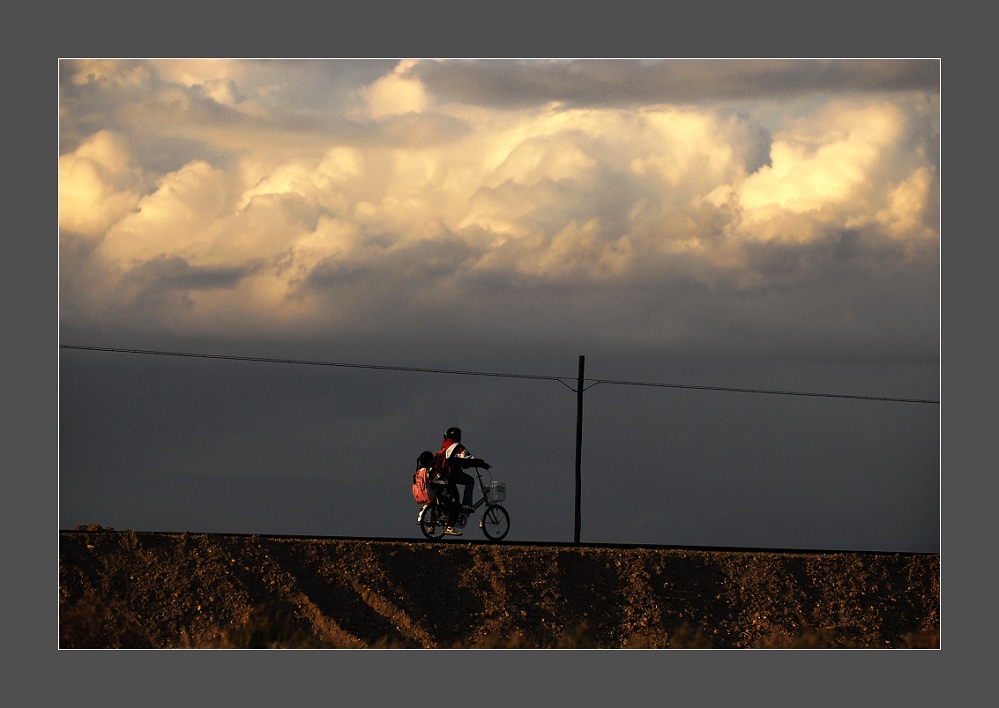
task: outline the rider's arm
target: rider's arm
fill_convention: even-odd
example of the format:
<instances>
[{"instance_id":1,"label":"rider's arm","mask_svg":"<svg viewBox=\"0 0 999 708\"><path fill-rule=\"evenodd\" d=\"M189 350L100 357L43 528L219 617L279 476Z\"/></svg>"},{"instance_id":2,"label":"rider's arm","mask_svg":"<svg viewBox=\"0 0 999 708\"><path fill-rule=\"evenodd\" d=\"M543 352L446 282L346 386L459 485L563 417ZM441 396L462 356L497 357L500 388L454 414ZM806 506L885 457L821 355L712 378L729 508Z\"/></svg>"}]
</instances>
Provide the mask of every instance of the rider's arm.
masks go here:
<instances>
[{"instance_id":1,"label":"rider's arm","mask_svg":"<svg viewBox=\"0 0 999 708\"><path fill-rule=\"evenodd\" d=\"M458 445L449 459L456 460L461 469L467 469L473 467L479 467L485 469L489 469L490 465L483 460L475 457L462 445Z\"/></svg>"},{"instance_id":2,"label":"rider's arm","mask_svg":"<svg viewBox=\"0 0 999 708\"><path fill-rule=\"evenodd\" d=\"M467 469L473 467L477 467L485 469L489 469L491 466L482 459L469 456L458 458L459 465L463 469Z\"/></svg>"}]
</instances>

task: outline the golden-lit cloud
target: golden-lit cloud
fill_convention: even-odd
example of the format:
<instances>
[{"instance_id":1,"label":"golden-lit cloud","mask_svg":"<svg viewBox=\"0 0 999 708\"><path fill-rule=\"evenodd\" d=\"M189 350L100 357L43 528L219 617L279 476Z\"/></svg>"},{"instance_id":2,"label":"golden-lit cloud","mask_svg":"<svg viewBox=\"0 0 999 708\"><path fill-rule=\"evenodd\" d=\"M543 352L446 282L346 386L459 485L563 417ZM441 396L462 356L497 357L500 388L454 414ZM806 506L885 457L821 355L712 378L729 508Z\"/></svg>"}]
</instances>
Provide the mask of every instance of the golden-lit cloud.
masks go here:
<instances>
[{"instance_id":1,"label":"golden-lit cloud","mask_svg":"<svg viewBox=\"0 0 999 708\"><path fill-rule=\"evenodd\" d=\"M199 159L161 178L155 191L139 200L135 209L109 228L101 245L104 254L109 260L126 266L135 265L157 258L179 256L195 264L230 258L244 259L253 252L241 238L227 240L224 228L229 211L231 194L225 172Z\"/></svg>"},{"instance_id":2,"label":"golden-lit cloud","mask_svg":"<svg viewBox=\"0 0 999 708\"><path fill-rule=\"evenodd\" d=\"M738 112L711 105L574 105L557 101L507 108L435 100L420 78L419 63L407 61L343 95L343 112L324 134L316 113L278 104L294 95L293 86L274 88L281 72L310 69L299 64L166 60L154 62L79 62L68 65L64 121L75 129L85 123L73 110L101 99L122 101L111 115L123 125L93 132L60 156L60 227L100 242L96 255L125 281L152 289L169 272L173 289L185 280L155 264L182 263L206 283L186 292L184 309L170 315L198 328L210 320L273 322L331 321L340 304L395 280L414 303L439 299L419 292L435 285L416 276L422 270L454 269L450 287L460 289L463 277L528 278L533 282L613 284L620 289L683 266L699 282L761 282L759 272L743 277L749 243L809 244L848 229L897 241L937 236L936 156L912 147L927 116L911 110L913 103L881 95L823 101L788 118L768 108L766 128L754 118L752 105ZM83 297L90 286L81 281L73 291ZM452 255L452 262L440 262L440 247Z\"/></svg>"},{"instance_id":3,"label":"golden-lit cloud","mask_svg":"<svg viewBox=\"0 0 999 708\"><path fill-rule=\"evenodd\" d=\"M132 164L127 149L111 131L101 131L91 135L75 152L60 156L59 166L59 186L60 228L92 237L102 236L112 225L127 217L142 196L137 190L140 180L137 168Z\"/></svg>"},{"instance_id":4,"label":"golden-lit cloud","mask_svg":"<svg viewBox=\"0 0 999 708\"><path fill-rule=\"evenodd\" d=\"M361 92L367 103L367 109L370 116L377 119L413 112L419 113L429 105L429 98L420 80L409 75L409 71L416 63L412 61L402 61L393 72L379 79Z\"/></svg>"},{"instance_id":5,"label":"golden-lit cloud","mask_svg":"<svg viewBox=\"0 0 999 708\"><path fill-rule=\"evenodd\" d=\"M201 86L210 87L226 84L235 84L242 81L251 67L247 62L238 60L218 59L172 59L152 62L160 77L167 82L187 87Z\"/></svg>"},{"instance_id":6,"label":"golden-lit cloud","mask_svg":"<svg viewBox=\"0 0 999 708\"><path fill-rule=\"evenodd\" d=\"M883 224L888 234L897 239L930 239L938 237L938 232L934 227L937 215L938 194L934 185L934 171L926 166L918 168L907 178L890 191L885 209L878 211L876 219Z\"/></svg>"},{"instance_id":7,"label":"golden-lit cloud","mask_svg":"<svg viewBox=\"0 0 999 708\"><path fill-rule=\"evenodd\" d=\"M771 154L772 163L748 179L740 192L741 203L751 220L756 212L765 212L770 206L793 213L812 211L832 203L841 203L856 195L857 190L872 186L868 183L870 172L898 137L901 127L901 118L892 105L877 105L860 107L835 105L815 119L803 120L790 129L775 136Z\"/></svg>"}]
</instances>

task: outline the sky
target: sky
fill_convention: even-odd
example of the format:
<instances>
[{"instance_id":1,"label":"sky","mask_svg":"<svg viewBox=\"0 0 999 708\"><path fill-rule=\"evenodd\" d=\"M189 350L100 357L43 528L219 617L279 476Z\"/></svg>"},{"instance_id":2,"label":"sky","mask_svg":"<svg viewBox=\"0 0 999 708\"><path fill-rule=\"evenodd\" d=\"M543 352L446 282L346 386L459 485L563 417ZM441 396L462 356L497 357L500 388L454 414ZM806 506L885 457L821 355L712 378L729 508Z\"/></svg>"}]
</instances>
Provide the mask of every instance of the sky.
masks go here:
<instances>
[{"instance_id":1,"label":"sky","mask_svg":"<svg viewBox=\"0 0 999 708\"><path fill-rule=\"evenodd\" d=\"M507 487L512 541L573 541L578 357L585 356L579 529L581 542L919 552L940 549L940 348L940 66L938 60L173 60L66 59L59 62L59 527L88 524L147 531L420 537L409 483L418 453L438 447L445 428L462 427L465 443Z\"/></svg>"}]
</instances>

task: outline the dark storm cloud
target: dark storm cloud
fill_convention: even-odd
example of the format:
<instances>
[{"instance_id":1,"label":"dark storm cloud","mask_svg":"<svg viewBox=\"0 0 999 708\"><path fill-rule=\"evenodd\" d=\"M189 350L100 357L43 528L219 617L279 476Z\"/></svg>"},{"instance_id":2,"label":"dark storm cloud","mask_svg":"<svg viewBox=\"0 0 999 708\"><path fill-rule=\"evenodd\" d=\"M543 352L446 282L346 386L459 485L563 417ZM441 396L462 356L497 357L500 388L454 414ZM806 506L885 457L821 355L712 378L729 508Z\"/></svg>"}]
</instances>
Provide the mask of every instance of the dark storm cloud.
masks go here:
<instances>
[{"instance_id":1,"label":"dark storm cloud","mask_svg":"<svg viewBox=\"0 0 999 708\"><path fill-rule=\"evenodd\" d=\"M515 540L566 541L572 537L574 393L557 382L158 357L68 351L61 356L62 471L60 521L66 527L88 522L127 528L204 532L413 536L416 509L404 483L418 451L434 446L446 426L461 425L471 450L492 463L499 478L508 483ZM585 393L582 511L584 541L911 551L936 548L936 410L925 406L600 385ZM863 393L886 381L911 389L914 380L935 381L934 365L903 371L898 365L826 363L717 355L709 361L662 349L639 356L634 348L552 340L545 347L479 346L468 337L447 338L439 336L368 344L362 363L422 363L513 373L574 376L576 354L586 353L589 376L693 384L799 386ZM240 343L189 342L183 350L246 353ZM347 353L339 340L310 347L314 359ZM102 472L82 477L80 464L92 465ZM234 507L233 499L254 500L248 506ZM357 336L344 343L359 353ZM323 509L313 509L318 493Z\"/></svg>"},{"instance_id":2,"label":"dark storm cloud","mask_svg":"<svg viewBox=\"0 0 999 708\"><path fill-rule=\"evenodd\" d=\"M66 61L60 65L60 101L63 108L63 120L60 129L60 152L72 151L86 135L97 130L115 130L134 137L152 135L156 128L189 122L200 125L239 127L261 121L219 103L207 95L202 85L180 86L163 80L153 66L146 62L115 62L116 74L112 77L87 72L80 62ZM235 86L230 83L237 101L241 97ZM174 92L164 99L166 91Z\"/></svg>"},{"instance_id":3,"label":"dark storm cloud","mask_svg":"<svg viewBox=\"0 0 999 708\"><path fill-rule=\"evenodd\" d=\"M160 257L142 264L127 272L116 286L114 300L110 306L122 322L128 321L141 327L168 319L174 309L184 310L192 307L191 293L234 289L242 280L254 274L260 268L258 263L241 264L237 266L196 266L179 257Z\"/></svg>"},{"instance_id":4,"label":"dark storm cloud","mask_svg":"<svg viewBox=\"0 0 999 708\"><path fill-rule=\"evenodd\" d=\"M60 63L60 153L74 151L85 138L99 130L119 131L146 169L173 170L193 159L205 159L217 164L231 157L206 138L204 131L216 133L219 129L264 134L282 133L323 136L335 134L346 144L371 142L379 132L362 121L353 120L340 113L356 101L356 81L376 78L396 62L340 62L267 60L236 62L254 65L254 81L225 81L230 103L219 103L204 84L186 85L163 75L159 65L145 61L114 61L114 75L86 70L87 62L67 60ZM257 106L251 113L240 109L248 102ZM288 83L289 72L300 80ZM171 157L163 152L169 148L176 150Z\"/></svg>"},{"instance_id":5,"label":"dark storm cloud","mask_svg":"<svg viewBox=\"0 0 999 708\"><path fill-rule=\"evenodd\" d=\"M511 60L422 62L413 70L436 95L453 100L496 107L520 107L558 101L573 105L631 105L784 98L811 92L824 93L915 90L936 91L939 86L939 61L932 60L628 60Z\"/></svg>"},{"instance_id":6,"label":"dark storm cloud","mask_svg":"<svg viewBox=\"0 0 999 708\"><path fill-rule=\"evenodd\" d=\"M195 290L230 289L236 286L240 281L256 272L260 266L252 263L229 267L221 266L192 266L182 257L161 257L149 261L131 270L128 277L134 283L141 284L145 290Z\"/></svg>"},{"instance_id":7,"label":"dark storm cloud","mask_svg":"<svg viewBox=\"0 0 999 708\"><path fill-rule=\"evenodd\" d=\"M302 108L326 112L340 112L352 105L356 99L358 86L368 85L392 71L399 61L395 59L369 59L332 61L307 59L303 60L263 60L250 60L254 66L263 72L257 84L266 86L275 100L279 98ZM289 75L295 76L296 80L291 82L286 81Z\"/></svg>"},{"instance_id":8,"label":"dark storm cloud","mask_svg":"<svg viewBox=\"0 0 999 708\"><path fill-rule=\"evenodd\" d=\"M369 279L379 287L398 288L408 283L416 286L422 283L442 282L461 270L462 265L478 253L463 241L444 232L433 241L412 242L391 250L387 248L395 241L391 235L367 235L366 240L368 246L377 246L377 250L354 261L345 261L339 258L332 257L319 262L302 281L301 289L314 295L350 282Z\"/></svg>"}]
</instances>

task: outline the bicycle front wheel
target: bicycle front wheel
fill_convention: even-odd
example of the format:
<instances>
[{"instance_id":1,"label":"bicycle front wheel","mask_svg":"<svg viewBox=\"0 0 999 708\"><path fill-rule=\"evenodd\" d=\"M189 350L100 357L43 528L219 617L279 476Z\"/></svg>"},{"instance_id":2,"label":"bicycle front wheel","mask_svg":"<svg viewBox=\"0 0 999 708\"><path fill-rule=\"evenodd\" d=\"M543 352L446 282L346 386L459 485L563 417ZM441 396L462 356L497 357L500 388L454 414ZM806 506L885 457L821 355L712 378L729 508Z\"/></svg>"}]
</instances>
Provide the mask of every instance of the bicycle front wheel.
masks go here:
<instances>
[{"instance_id":1,"label":"bicycle front wheel","mask_svg":"<svg viewBox=\"0 0 999 708\"><path fill-rule=\"evenodd\" d=\"M428 504L422 511L419 518L419 523L421 531L426 538L432 540L438 540L444 536L446 518L443 509L437 504Z\"/></svg>"},{"instance_id":2,"label":"bicycle front wheel","mask_svg":"<svg viewBox=\"0 0 999 708\"><path fill-rule=\"evenodd\" d=\"M494 542L502 540L508 533L510 526L510 521L509 514L503 506L497 505L487 505L487 506L479 525L487 539Z\"/></svg>"}]
</instances>

